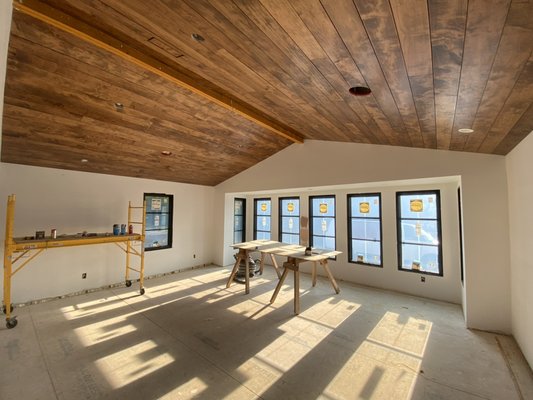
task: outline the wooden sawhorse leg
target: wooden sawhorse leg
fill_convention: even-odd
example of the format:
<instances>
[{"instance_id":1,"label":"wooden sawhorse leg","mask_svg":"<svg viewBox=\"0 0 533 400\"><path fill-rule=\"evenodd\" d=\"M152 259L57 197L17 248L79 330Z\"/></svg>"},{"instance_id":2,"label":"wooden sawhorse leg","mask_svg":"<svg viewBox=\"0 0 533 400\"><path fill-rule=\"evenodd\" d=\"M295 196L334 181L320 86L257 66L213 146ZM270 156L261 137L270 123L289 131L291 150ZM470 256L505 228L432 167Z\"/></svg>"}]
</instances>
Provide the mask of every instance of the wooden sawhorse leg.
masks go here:
<instances>
[{"instance_id":1,"label":"wooden sawhorse leg","mask_svg":"<svg viewBox=\"0 0 533 400\"><path fill-rule=\"evenodd\" d=\"M235 263L229 278L226 285L226 288L229 288L238 270L241 261L245 259L245 293L248 294L249 292L249 252L245 249L240 249Z\"/></svg>"},{"instance_id":2,"label":"wooden sawhorse leg","mask_svg":"<svg viewBox=\"0 0 533 400\"><path fill-rule=\"evenodd\" d=\"M298 260L293 259L289 257L289 260L282 265L284 269L279 281L271 298L270 303L271 304L274 302L288 274L289 270L293 270L294 274L294 313L298 315L300 311L299 284L299 264Z\"/></svg>"},{"instance_id":3,"label":"wooden sawhorse leg","mask_svg":"<svg viewBox=\"0 0 533 400\"><path fill-rule=\"evenodd\" d=\"M320 263L323 267L334 289L337 294L340 293L340 289L329 268L328 263L326 258L325 260L321 260Z\"/></svg>"}]
</instances>

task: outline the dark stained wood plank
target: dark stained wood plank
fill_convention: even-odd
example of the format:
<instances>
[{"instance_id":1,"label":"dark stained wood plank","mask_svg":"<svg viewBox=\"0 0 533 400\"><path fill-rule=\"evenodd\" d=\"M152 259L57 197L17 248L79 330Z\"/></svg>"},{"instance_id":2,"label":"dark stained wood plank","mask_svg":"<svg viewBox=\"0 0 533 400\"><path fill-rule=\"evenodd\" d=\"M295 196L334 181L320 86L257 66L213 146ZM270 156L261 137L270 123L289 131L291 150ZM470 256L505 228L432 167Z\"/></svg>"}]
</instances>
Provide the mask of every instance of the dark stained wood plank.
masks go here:
<instances>
[{"instance_id":1,"label":"dark stained wood plank","mask_svg":"<svg viewBox=\"0 0 533 400\"><path fill-rule=\"evenodd\" d=\"M374 113L374 118L378 119L381 129L385 132L389 131L388 126L392 128L394 134L390 133L388 137L390 142L397 145L410 145L410 140L389 87L361 20L352 0L322 0L321 2L344 42L362 75L372 91L372 96L387 120L383 121ZM372 102L368 102L366 107L376 107Z\"/></svg>"},{"instance_id":2,"label":"dark stained wood plank","mask_svg":"<svg viewBox=\"0 0 533 400\"><path fill-rule=\"evenodd\" d=\"M507 99L501 111L498 115L488 134L477 151L482 152L491 153L495 152L501 142L505 139L507 134L511 131L521 118L527 119L527 112L531 112L529 108L533 101L533 54L522 72L511 94ZM531 126L529 131L533 130L533 126Z\"/></svg>"},{"instance_id":3,"label":"dark stained wood plank","mask_svg":"<svg viewBox=\"0 0 533 400\"><path fill-rule=\"evenodd\" d=\"M409 81L425 147L430 148L436 148L436 130L431 46L427 0L389 0L392 9Z\"/></svg>"},{"instance_id":4,"label":"dark stained wood plank","mask_svg":"<svg viewBox=\"0 0 533 400\"><path fill-rule=\"evenodd\" d=\"M466 128L472 128L477 110L480 104L496 54L500 37L503 29L510 4L510 0L470 0L468 4L468 15L462 65L457 104L450 147L453 150L463 150L468 138L467 134L460 134L457 129Z\"/></svg>"},{"instance_id":5,"label":"dark stained wood plank","mask_svg":"<svg viewBox=\"0 0 533 400\"><path fill-rule=\"evenodd\" d=\"M533 103L531 103L529 107L516 124L511 130L498 145L495 149L493 153L497 154L506 155L527 136L532 132L533 128Z\"/></svg>"},{"instance_id":6,"label":"dark stained wood plank","mask_svg":"<svg viewBox=\"0 0 533 400\"><path fill-rule=\"evenodd\" d=\"M450 146L458 92L461 69L467 11L467 0L429 0L428 6L431 36L431 40L433 63L435 106L437 149L449 150Z\"/></svg>"},{"instance_id":7,"label":"dark stained wood plank","mask_svg":"<svg viewBox=\"0 0 533 400\"><path fill-rule=\"evenodd\" d=\"M488 134L492 125L503 107L505 102L513 90L526 64L531 53L531 43L533 43L533 15L530 11L532 5L524 3L513 3L508 14L496 55L485 90L472 127L474 132L469 135L464 150L469 151L477 151L484 139Z\"/></svg>"},{"instance_id":8,"label":"dark stained wood plank","mask_svg":"<svg viewBox=\"0 0 533 400\"><path fill-rule=\"evenodd\" d=\"M56 10L37 0L24 0L23 4L18 2L15 9L42 20L74 35L142 67L175 83L201 96L205 97L219 105L237 113L290 140L301 143L303 139L302 135L293 129L276 122L270 117L258 110L203 79L202 77L190 71L185 71L174 66L161 62L157 59L148 55L147 51L141 52L136 49L140 46L137 42L132 44L122 42L112 37L106 33L72 17L67 16L60 11Z\"/></svg>"},{"instance_id":9,"label":"dark stained wood plank","mask_svg":"<svg viewBox=\"0 0 533 400\"><path fill-rule=\"evenodd\" d=\"M356 6L377 56L401 115L413 147L424 147L422 134L413 98L400 44L396 30L393 16L388 1L382 0L371 2L360 0L353 0Z\"/></svg>"}]
</instances>

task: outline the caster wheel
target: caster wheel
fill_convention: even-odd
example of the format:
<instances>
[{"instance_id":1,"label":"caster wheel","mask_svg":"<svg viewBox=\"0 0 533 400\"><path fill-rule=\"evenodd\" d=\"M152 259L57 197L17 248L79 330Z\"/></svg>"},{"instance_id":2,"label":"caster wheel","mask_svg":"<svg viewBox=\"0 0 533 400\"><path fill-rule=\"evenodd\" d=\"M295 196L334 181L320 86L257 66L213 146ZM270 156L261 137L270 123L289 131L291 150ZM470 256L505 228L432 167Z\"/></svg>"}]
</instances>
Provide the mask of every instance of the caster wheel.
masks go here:
<instances>
[{"instance_id":1,"label":"caster wheel","mask_svg":"<svg viewBox=\"0 0 533 400\"><path fill-rule=\"evenodd\" d=\"M8 313L7 312L7 309L5 305L4 305L2 309L4 314ZM13 306L11 303L10 308L10 312L13 312L14 307Z\"/></svg>"},{"instance_id":2,"label":"caster wheel","mask_svg":"<svg viewBox=\"0 0 533 400\"><path fill-rule=\"evenodd\" d=\"M126 287L130 287L132 285L132 281L130 280L126 280L126 281L125 283Z\"/></svg>"},{"instance_id":3,"label":"caster wheel","mask_svg":"<svg viewBox=\"0 0 533 400\"><path fill-rule=\"evenodd\" d=\"M15 319L13 318L7 321L6 322L6 327L9 329L11 329L17 326L18 321Z\"/></svg>"},{"instance_id":4,"label":"caster wheel","mask_svg":"<svg viewBox=\"0 0 533 400\"><path fill-rule=\"evenodd\" d=\"M143 295L145 294L145 289L143 288L140 289L140 294Z\"/></svg>"}]
</instances>

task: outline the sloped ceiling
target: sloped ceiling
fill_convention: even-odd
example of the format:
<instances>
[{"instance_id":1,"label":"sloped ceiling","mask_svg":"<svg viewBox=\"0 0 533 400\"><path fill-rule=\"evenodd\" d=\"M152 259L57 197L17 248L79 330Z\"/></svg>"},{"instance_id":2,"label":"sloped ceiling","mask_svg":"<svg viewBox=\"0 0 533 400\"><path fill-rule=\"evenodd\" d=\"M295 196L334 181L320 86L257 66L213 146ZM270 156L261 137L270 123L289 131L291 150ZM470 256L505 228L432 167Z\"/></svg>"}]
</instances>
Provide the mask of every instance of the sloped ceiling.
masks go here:
<instances>
[{"instance_id":1,"label":"sloped ceiling","mask_svg":"<svg viewBox=\"0 0 533 400\"><path fill-rule=\"evenodd\" d=\"M56 0L15 2L14 6L6 80L1 158L6 162L210 185L218 184L293 143L314 139L501 154L506 154L533 129L533 5L527 1L463 0L420 1L416 0L251 0L169 1ZM353 96L348 89L359 86L371 88L371 95ZM472 128L472 133L460 133L460 128Z\"/></svg>"}]
</instances>

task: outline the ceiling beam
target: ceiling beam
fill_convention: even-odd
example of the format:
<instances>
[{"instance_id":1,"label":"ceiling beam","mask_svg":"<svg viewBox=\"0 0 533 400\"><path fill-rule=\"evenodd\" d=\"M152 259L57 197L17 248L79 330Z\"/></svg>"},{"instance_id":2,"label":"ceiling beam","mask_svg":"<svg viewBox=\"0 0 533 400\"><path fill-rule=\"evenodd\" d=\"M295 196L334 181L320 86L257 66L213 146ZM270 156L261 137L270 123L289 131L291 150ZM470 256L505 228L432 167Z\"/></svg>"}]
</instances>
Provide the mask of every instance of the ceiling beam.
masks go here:
<instances>
[{"instance_id":1,"label":"ceiling beam","mask_svg":"<svg viewBox=\"0 0 533 400\"><path fill-rule=\"evenodd\" d=\"M38 0L13 0L13 6L15 10L26 14L73 35L87 42L118 56L176 84L213 102L263 127L280 136L290 140L295 143L303 143L304 136L292 128L275 120L261 111L228 93L199 75L176 64L170 65L149 54L151 52L140 50L144 46L138 42L128 42L124 40L120 40L101 30L71 15L65 13Z\"/></svg>"}]
</instances>

